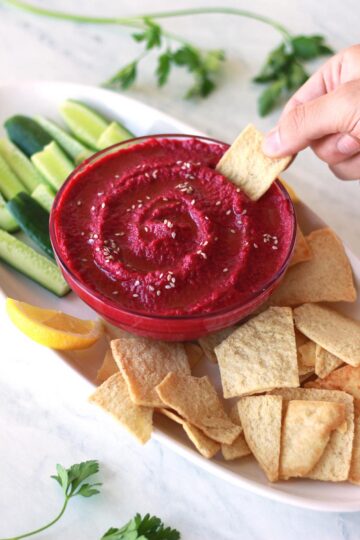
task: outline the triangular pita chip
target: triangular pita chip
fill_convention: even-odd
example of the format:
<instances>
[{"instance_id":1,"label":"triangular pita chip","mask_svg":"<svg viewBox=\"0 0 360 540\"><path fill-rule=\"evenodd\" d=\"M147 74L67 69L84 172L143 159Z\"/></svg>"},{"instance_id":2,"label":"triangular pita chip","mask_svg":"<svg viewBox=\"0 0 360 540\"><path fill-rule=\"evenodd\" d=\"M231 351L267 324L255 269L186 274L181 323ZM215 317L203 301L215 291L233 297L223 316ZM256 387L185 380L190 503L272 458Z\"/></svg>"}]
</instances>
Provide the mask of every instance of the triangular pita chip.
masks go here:
<instances>
[{"instance_id":1,"label":"triangular pita chip","mask_svg":"<svg viewBox=\"0 0 360 540\"><path fill-rule=\"evenodd\" d=\"M203 337L198 340L201 347L205 354L206 358L214 363L217 363L217 358L214 349L235 330L236 326L232 326L213 333L207 335Z\"/></svg>"},{"instance_id":2,"label":"triangular pita chip","mask_svg":"<svg viewBox=\"0 0 360 540\"><path fill-rule=\"evenodd\" d=\"M183 344L186 352L190 368L193 369L203 357L204 353L200 346L194 343L192 343L184 342Z\"/></svg>"},{"instance_id":3,"label":"triangular pita chip","mask_svg":"<svg viewBox=\"0 0 360 540\"><path fill-rule=\"evenodd\" d=\"M242 398L238 403L239 414L246 441L251 451L271 482L278 480L279 474L280 443L281 433L282 403L281 396L262 395L264 396L253 396Z\"/></svg>"},{"instance_id":4,"label":"triangular pita chip","mask_svg":"<svg viewBox=\"0 0 360 540\"><path fill-rule=\"evenodd\" d=\"M103 362L100 368L97 373L97 381L100 385L102 383L112 375L120 371L114 359L110 348L106 352Z\"/></svg>"},{"instance_id":5,"label":"triangular pita chip","mask_svg":"<svg viewBox=\"0 0 360 540\"><path fill-rule=\"evenodd\" d=\"M183 425L184 430L189 438L201 455L208 459L212 458L220 449L220 444L206 436L202 431L193 425L189 423L185 422Z\"/></svg>"},{"instance_id":6,"label":"triangular pita chip","mask_svg":"<svg viewBox=\"0 0 360 540\"><path fill-rule=\"evenodd\" d=\"M333 432L321 458L307 477L314 479L326 481L345 481L348 476L350 467L354 432L354 412L353 397L344 392L305 388L287 389L277 389L270 394L282 396L286 400L333 401L343 403L346 409L346 420L347 430L339 429Z\"/></svg>"},{"instance_id":7,"label":"triangular pita chip","mask_svg":"<svg viewBox=\"0 0 360 540\"><path fill-rule=\"evenodd\" d=\"M165 377L170 372L177 372L185 374L190 374L190 369L187 356L183 344L158 341L139 337L132 339L119 339L111 341L112 352L115 360L124 377L128 387L131 398L136 404L145 406L162 407L163 403L154 389Z\"/></svg>"},{"instance_id":8,"label":"triangular pita chip","mask_svg":"<svg viewBox=\"0 0 360 540\"><path fill-rule=\"evenodd\" d=\"M243 431L235 440L231 445L223 444L221 446L222 455L226 461L228 461L241 458L250 454L252 454L246 442ZM234 424L241 426L240 418L237 403L235 403L231 409L229 415Z\"/></svg>"},{"instance_id":9,"label":"triangular pita chip","mask_svg":"<svg viewBox=\"0 0 360 540\"><path fill-rule=\"evenodd\" d=\"M353 450L349 478L348 478L350 482L355 484L360 485L360 399L354 399L354 410L355 414L354 427L354 433Z\"/></svg>"},{"instance_id":10,"label":"triangular pita chip","mask_svg":"<svg viewBox=\"0 0 360 540\"><path fill-rule=\"evenodd\" d=\"M327 307L315 304L304 304L294 310L294 316L296 327L309 338L334 355L343 361L351 365L356 366L360 365L360 326L359 322L351 319Z\"/></svg>"},{"instance_id":11,"label":"triangular pita chip","mask_svg":"<svg viewBox=\"0 0 360 540\"><path fill-rule=\"evenodd\" d=\"M296 240L293 254L288 267L295 266L293 265L312 259L312 253L310 247L301 230L299 226L297 226Z\"/></svg>"},{"instance_id":12,"label":"triangular pita chip","mask_svg":"<svg viewBox=\"0 0 360 540\"><path fill-rule=\"evenodd\" d=\"M219 364L224 396L226 398L263 392L276 387L294 387L299 386L299 380L294 328L291 308L277 308L273 307L246 322L236 330L215 349Z\"/></svg>"},{"instance_id":13,"label":"triangular pita chip","mask_svg":"<svg viewBox=\"0 0 360 540\"><path fill-rule=\"evenodd\" d=\"M143 444L150 439L152 430L152 423L153 409L136 405L131 401L126 384L121 373L119 372L109 378L99 387L95 391L90 397L89 401L99 406L104 410L109 413L117 420L133 435Z\"/></svg>"},{"instance_id":14,"label":"triangular pita chip","mask_svg":"<svg viewBox=\"0 0 360 540\"><path fill-rule=\"evenodd\" d=\"M341 242L332 230L326 228L314 231L306 238L312 252L311 260L296 265L288 269L281 283L270 298L270 304L275 305L294 306L309 302L318 302L327 301L331 302L344 301L353 302L356 298L356 292L353 281L351 266Z\"/></svg>"},{"instance_id":15,"label":"triangular pita chip","mask_svg":"<svg viewBox=\"0 0 360 540\"><path fill-rule=\"evenodd\" d=\"M173 421L181 425L185 424L185 420L175 412L165 408L159 408L155 410L157 411L155 412L159 412Z\"/></svg>"},{"instance_id":16,"label":"triangular pita chip","mask_svg":"<svg viewBox=\"0 0 360 540\"><path fill-rule=\"evenodd\" d=\"M256 129L252 124L249 124L240 134L221 158L216 168L219 172L240 188L251 200L258 200L269 188L279 175L287 166L291 160L291 156L282 158L271 158L265 155L262 149L262 145L264 138L263 134Z\"/></svg>"},{"instance_id":17,"label":"triangular pita chip","mask_svg":"<svg viewBox=\"0 0 360 540\"><path fill-rule=\"evenodd\" d=\"M281 445L280 472L280 477L283 479L305 476L310 473L320 459L330 439L331 432L340 426L345 422L345 407L344 403L320 401L303 401L293 400L288 403L283 421Z\"/></svg>"},{"instance_id":18,"label":"triangular pita chip","mask_svg":"<svg viewBox=\"0 0 360 540\"><path fill-rule=\"evenodd\" d=\"M347 365L329 374L328 376L323 379L319 379L306 383L306 387L311 388L317 388L331 390L340 390L347 393L360 400L360 366L354 367Z\"/></svg>"},{"instance_id":19,"label":"triangular pita chip","mask_svg":"<svg viewBox=\"0 0 360 540\"><path fill-rule=\"evenodd\" d=\"M207 377L198 378L177 373L169 373L163 381L156 388L160 398L167 406L173 409L183 418L200 429L210 438L216 441L223 443L231 444L241 432L241 428L232 422L226 413L214 387L212 385Z\"/></svg>"},{"instance_id":20,"label":"triangular pita chip","mask_svg":"<svg viewBox=\"0 0 360 540\"><path fill-rule=\"evenodd\" d=\"M319 378L324 378L328 375L344 363L337 357L328 351L327 351L319 345L316 345L315 362L315 373Z\"/></svg>"}]
</instances>

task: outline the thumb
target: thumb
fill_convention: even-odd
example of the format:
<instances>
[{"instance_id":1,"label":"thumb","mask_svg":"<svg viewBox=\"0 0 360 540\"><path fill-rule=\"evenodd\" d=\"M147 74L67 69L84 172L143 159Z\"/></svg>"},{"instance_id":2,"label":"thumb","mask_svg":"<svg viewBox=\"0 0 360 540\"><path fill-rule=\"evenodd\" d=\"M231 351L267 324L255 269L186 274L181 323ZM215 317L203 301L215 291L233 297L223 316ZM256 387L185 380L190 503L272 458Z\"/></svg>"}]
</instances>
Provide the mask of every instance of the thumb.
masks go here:
<instances>
[{"instance_id":1,"label":"thumb","mask_svg":"<svg viewBox=\"0 0 360 540\"><path fill-rule=\"evenodd\" d=\"M316 140L335 133L342 133L351 135L355 139L360 139L360 79L342 85L332 92L310 101L296 106L281 118L277 126L264 138L263 149L267 155L275 157L295 154L310 145Z\"/></svg>"}]
</instances>

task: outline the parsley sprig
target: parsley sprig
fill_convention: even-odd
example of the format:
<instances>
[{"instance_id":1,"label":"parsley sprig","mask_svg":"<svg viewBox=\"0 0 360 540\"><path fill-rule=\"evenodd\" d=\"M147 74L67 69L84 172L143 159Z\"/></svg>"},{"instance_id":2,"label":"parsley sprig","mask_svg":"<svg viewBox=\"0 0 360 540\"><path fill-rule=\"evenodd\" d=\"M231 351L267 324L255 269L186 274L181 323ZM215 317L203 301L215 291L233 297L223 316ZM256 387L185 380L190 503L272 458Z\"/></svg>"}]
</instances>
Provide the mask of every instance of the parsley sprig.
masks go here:
<instances>
[{"instance_id":1,"label":"parsley sprig","mask_svg":"<svg viewBox=\"0 0 360 540\"><path fill-rule=\"evenodd\" d=\"M58 515L51 521L45 525L35 530L22 534L18 536L0 540L19 540L36 535L48 529L59 521L64 514L70 500L76 496L80 496L88 498L99 493L98 487L102 485L101 483L88 482L87 480L99 472L99 463L95 460L91 460L72 465L67 469L58 464L56 467L57 475L50 476L61 486L64 496L64 500L63 505ZM134 518L121 528L111 528L103 535L102 540L180 540L180 534L177 530L165 527L160 518L146 514L143 518L140 514L136 514Z\"/></svg>"},{"instance_id":2,"label":"parsley sprig","mask_svg":"<svg viewBox=\"0 0 360 540\"><path fill-rule=\"evenodd\" d=\"M270 26L280 33L283 39L280 45L270 52L264 65L259 74L254 78L254 82L266 86L258 98L258 109L261 116L267 115L279 104L284 97L288 97L308 79L309 75L305 65L309 61L333 52L322 35L292 35L284 25L266 16L246 10L229 7L203 7L151 13L129 17L95 17L47 9L19 0L1 0L4 2L18 8L41 16L87 24L106 24L122 26L137 30L131 36L144 50L134 59L119 70L104 85L116 89L127 89L136 81L141 61L152 52L156 54L155 77L159 86L164 86L168 80L172 70L179 67L187 70L194 80L186 93L185 98L196 98L207 97L217 86L220 79L219 75L225 59L224 51L220 49L204 50L179 36L167 31L158 21L167 18L215 14L237 16L249 18Z\"/></svg>"},{"instance_id":3,"label":"parsley sprig","mask_svg":"<svg viewBox=\"0 0 360 540\"><path fill-rule=\"evenodd\" d=\"M101 540L180 540L180 534L177 530L166 527L164 525L158 517L147 514L142 518L140 514L136 514L136 516L123 527L119 529L117 528L110 528L104 535Z\"/></svg>"},{"instance_id":4,"label":"parsley sprig","mask_svg":"<svg viewBox=\"0 0 360 540\"><path fill-rule=\"evenodd\" d=\"M98 487L102 484L98 483L93 483L85 482L88 478L96 474L99 470L99 463L95 460L91 460L76 464L67 469L58 464L56 467L57 471L57 475L50 477L56 480L63 490L64 498L63 505L58 515L51 521L45 525L35 530L17 536L1 540L18 540L29 537L42 532L49 528L59 521L64 514L70 500L77 496L90 497L99 493Z\"/></svg>"}]
</instances>

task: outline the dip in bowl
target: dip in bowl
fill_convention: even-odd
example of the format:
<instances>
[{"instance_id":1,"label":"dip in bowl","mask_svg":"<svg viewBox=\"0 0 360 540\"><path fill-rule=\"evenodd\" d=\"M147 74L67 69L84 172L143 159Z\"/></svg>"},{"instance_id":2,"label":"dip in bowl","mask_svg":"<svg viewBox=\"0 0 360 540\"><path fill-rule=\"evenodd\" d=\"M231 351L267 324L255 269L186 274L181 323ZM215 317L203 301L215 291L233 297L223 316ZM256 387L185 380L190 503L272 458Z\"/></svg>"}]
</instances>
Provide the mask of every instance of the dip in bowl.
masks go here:
<instances>
[{"instance_id":1,"label":"dip in bowl","mask_svg":"<svg viewBox=\"0 0 360 540\"><path fill-rule=\"evenodd\" d=\"M233 324L247 316L265 302L282 277L289 263L295 242L296 220L291 200L281 183L276 181L258 201L253 202L214 167L229 146L213 139L183 135L155 135L126 141L98 153L75 169L56 196L50 219L50 236L57 259L65 278L73 290L102 317L120 328L149 337L170 340L191 340Z\"/></svg>"}]
</instances>

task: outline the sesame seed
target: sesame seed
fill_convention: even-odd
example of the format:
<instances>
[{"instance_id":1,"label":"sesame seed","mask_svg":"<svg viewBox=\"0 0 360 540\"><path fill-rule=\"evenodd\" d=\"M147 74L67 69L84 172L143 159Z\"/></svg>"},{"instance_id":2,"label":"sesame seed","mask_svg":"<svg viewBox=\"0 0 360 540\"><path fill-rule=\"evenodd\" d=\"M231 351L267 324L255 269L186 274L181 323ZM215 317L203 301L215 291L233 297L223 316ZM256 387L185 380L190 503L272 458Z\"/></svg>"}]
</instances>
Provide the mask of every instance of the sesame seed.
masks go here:
<instances>
[{"instance_id":1,"label":"sesame seed","mask_svg":"<svg viewBox=\"0 0 360 540\"><path fill-rule=\"evenodd\" d=\"M171 280L172 283L175 283L176 282L176 278L174 277L172 277Z\"/></svg>"},{"instance_id":2,"label":"sesame seed","mask_svg":"<svg viewBox=\"0 0 360 540\"><path fill-rule=\"evenodd\" d=\"M116 177L114 178L118 178L121 177L117 174L113 175Z\"/></svg>"},{"instance_id":3,"label":"sesame seed","mask_svg":"<svg viewBox=\"0 0 360 540\"><path fill-rule=\"evenodd\" d=\"M163 197L162 199L164 202L168 202L168 198L167 197Z\"/></svg>"},{"instance_id":4,"label":"sesame seed","mask_svg":"<svg viewBox=\"0 0 360 540\"><path fill-rule=\"evenodd\" d=\"M159 277L160 279L165 275L163 273L160 273Z\"/></svg>"},{"instance_id":5,"label":"sesame seed","mask_svg":"<svg viewBox=\"0 0 360 540\"><path fill-rule=\"evenodd\" d=\"M215 204L216 206L220 206L221 205L221 201L219 199Z\"/></svg>"},{"instance_id":6,"label":"sesame seed","mask_svg":"<svg viewBox=\"0 0 360 540\"><path fill-rule=\"evenodd\" d=\"M214 241L218 241L218 237L216 237L215 236Z\"/></svg>"},{"instance_id":7,"label":"sesame seed","mask_svg":"<svg viewBox=\"0 0 360 540\"><path fill-rule=\"evenodd\" d=\"M95 206L92 206L91 209L93 211L95 211Z\"/></svg>"},{"instance_id":8,"label":"sesame seed","mask_svg":"<svg viewBox=\"0 0 360 540\"><path fill-rule=\"evenodd\" d=\"M86 258L82 258L81 260L82 262L86 262L89 260Z\"/></svg>"},{"instance_id":9,"label":"sesame seed","mask_svg":"<svg viewBox=\"0 0 360 540\"><path fill-rule=\"evenodd\" d=\"M158 289L156 293L158 297L159 296L161 295L161 291L159 290Z\"/></svg>"},{"instance_id":10,"label":"sesame seed","mask_svg":"<svg viewBox=\"0 0 360 540\"><path fill-rule=\"evenodd\" d=\"M96 234L93 234L93 238L96 239L98 239L98 234L94 233Z\"/></svg>"},{"instance_id":11,"label":"sesame seed","mask_svg":"<svg viewBox=\"0 0 360 540\"><path fill-rule=\"evenodd\" d=\"M102 191L97 193L98 196L101 196L105 193Z\"/></svg>"},{"instance_id":12,"label":"sesame seed","mask_svg":"<svg viewBox=\"0 0 360 540\"><path fill-rule=\"evenodd\" d=\"M170 281L171 279L171 274L168 274L167 277L167 281Z\"/></svg>"},{"instance_id":13,"label":"sesame seed","mask_svg":"<svg viewBox=\"0 0 360 540\"><path fill-rule=\"evenodd\" d=\"M208 240L204 241L202 243L203 246L207 246L209 242L208 241Z\"/></svg>"},{"instance_id":14,"label":"sesame seed","mask_svg":"<svg viewBox=\"0 0 360 540\"><path fill-rule=\"evenodd\" d=\"M144 205L141 203L139 205L138 203L138 208L140 208Z\"/></svg>"},{"instance_id":15,"label":"sesame seed","mask_svg":"<svg viewBox=\"0 0 360 540\"><path fill-rule=\"evenodd\" d=\"M240 187L239 189L238 187L236 190L237 193L240 193L241 191Z\"/></svg>"},{"instance_id":16,"label":"sesame seed","mask_svg":"<svg viewBox=\"0 0 360 540\"><path fill-rule=\"evenodd\" d=\"M153 292L155 290L153 286L152 285L148 285L150 286L148 287L151 292Z\"/></svg>"},{"instance_id":17,"label":"sesame seed","mask_svg":"<svg viewBox=\"0 0 360 540\"><path fill-rule=\"evenodd\" d=\"M136 280L134 284L136 286L140 285L140 281L138 280Z\"/></svg>"},{"instance_id":18,"label":"sesame seed","mask_svg":"<svg viewBox=\"0 0 360 540\"><path fill-rule=\"evenodd\" d=\"M275 245L273 245L272 248L273 250L277 250L279 248Z\"/></svg>"},{"instance_id":19,"label":"sesame seed","mask_svg":"<svg viewBox=\"0 0 360 540\"><path fill-rule=\"evenodd\" d=\"M125 212L130 212L132 210L129 208L125 210L127 211Z\"/></svg>"},{"instance_id":20,"label":"sesame seed","mask_svg":"<svg viewBox=\"0 0 360 540\"><path fill-rule=\"evenodd\" d=\"M191 205L195 205L195 201L196 202L194 198L193 200L192 198Z\"/></svg>"},{"instance_id":21,"label":"sesame seed","mask_svg":"<svg viewBox=\"0 0 360 540\"><path fill-rule=\"evenodd\" d=\"M81 234L81 236L84 236L85 234L86 233L82 231Z\"/></svg>"},{"instance_id":22,"label":"sesame seed","mask_svg":"<svg viewBox=\"0 0 360 540\"><path fill-rule=\"evenodd\" d=\"M142 203L142 200L138 199L137 201L138 203Z\"/></svg>"},{"instance_id":23,"label":"sesame seed","mask_svg":"<svg viewBox=\"0 0 360 540\"><path fill-rule=\"evenodd\" d=\"M172 232L171 235L174 240L176 237L176 232Z\"/></svg>"},{"instance_id":24,"label":"sesame seed","mask_svg":"<svg viewBox=\"0 0 360 540\"><path fill-rule=\"evenodd\" d=\"M228 268L224 268L223 271L224 273L228 272L229 269Z\"/></svg>"},{"instance_id":25,"label":"sesame seed","mask_svg":"<svg viewBox=\"0 0 360 540\"><path fill-rule=\"evenodd\" d=\"M100 250L100 247L96 247L95 250L97 252L101 251Z\"/></svg>"},{"instance_id":26,"label":"sesame seed","mask_svg":"<svg viewBox=\"0 0 360 540\"><path fill-rule=\"evenodd\" d=\"M169 285L165 285L165 289L171 289L171 286Z\"/></svg>"},{"instance_id":27,"label":"sesame seed","mask_svg":"<svg viewBox=\"0 0 360 540\"><path fill-rule=\"evenodd\" d=\"M231 209L230 209L226 211L226 215L230 215L231 213Z\"/></svg>"},{"instance_id":28,"label":"sesame seed","mask_svg":"<svg viewBox=\"0 0 360 540\"><path fill-rule=\"evenodd\" d=\"M133 295L134 298L137 298L139 295L135 293Z\"/></svg>"},{"instance_id":29,"label":"sesame seed","mask_svg":"<svg viewBox=\"0 0 360 540\"><path fill-rule=\"evenodd\" d=\"M106 206L104 202L101 204L101 208L105 208L105 206Z\"/></svg>"},{"instance_id":30,"label":"sesame seed","mask_svg":"<svg viewBox=\"0 0 360 540\"><path fill-rule=\"evenodd\" d=\"M116 235L114 236L123 236L126 234L123 232L119 232L114 234Z\"/></svg>"},{"instance_id":31,"label":"sesame seed","mask_svg":"<svg viewBox=\"0 0 360 540\"><path fill-rule=\"evenodd\" d=\"M131 207L132 210L133 208L133 211L136 207L134 203Z\"/></svg>"},{"instance_id":32,"label":"sesame seed","mask_svg":"<svg viewBox=\"0 0 360 540\"><path fill-rule=\"evenodd\" d=\"M230 229L230 232L233 234L237 233L236 232L236 230L234 229Z\"/></svg>"},{"instance_id":33,"label":"sesame seed","mask_svg":"<svg viewBox=\"0 0 360 540\"><path fill-rule=\"evenodd\" d=\"M241 213L241 215L246 215L247 213L247 209L244 209Z\"/></svg>"},{"instance_id":34,"label":"sesame seed","mask_svg":"<svg viewBox=\"0 0 360 540\"><path fill-rule=\"evenodd\" d=\"M167 222L167 227L170 228L174 227L173 226L173 223L170 221Z\"/></svg>"},{"instance_id":35,"label":"sesame seed","mask_svg":"<svg viewBox=\"0 0 360 540\"><path fill-rule=\"evenodd\" d=\"M145 232L148 232L149 230L149 229L146 225L144 228Z\"/></svg>"},{"instance_id":36,"label":"sesame seed","mask_svg":"<svg viewBox=\"0 0 360 540\"><path fill-rule=\"evenodd\" d=\"M258 244L254 243L253 242L253 246L256 250L258 248Z\"/></svg>"},{"instance_id":37,"label":"sesame seed","mask_svg":"<svg viewBox=\"0 0 360 540\"><path fill-rule=\"evenodd\" d=\"M205 221L206 220L209 220L209 217L208 216L204 216Z\"/></svg>"},{"instance_id":38,"label":"sesame seed","mask_svg":"<svg viewBox=\"0 0 360 540\"><path fill-rule=\"evenodd\" d=\"M77 206L81 206L82 202L83 201L78 200L77 202Z\"/></svg>"},{"instance_id":39,"label":"sesame seed","mask_svg":"<svg viewBox=\"0 0 360 540\"><path fill-rule=\"evenodd\" d=\"M119 294L118 291L113 291L112 294L115 295Z\"/></svg>"},{"instance_id":40,"label":"sesame seed","mask_svg":"<svg viewBox=\"0 0 360 540\"><path fill-rule=\"evenodd\" d=\"M147 201L148 200L151 200L151 197L150 196L146 196Z\"/></svg>"}]
</instances>

